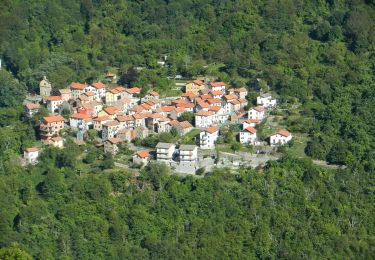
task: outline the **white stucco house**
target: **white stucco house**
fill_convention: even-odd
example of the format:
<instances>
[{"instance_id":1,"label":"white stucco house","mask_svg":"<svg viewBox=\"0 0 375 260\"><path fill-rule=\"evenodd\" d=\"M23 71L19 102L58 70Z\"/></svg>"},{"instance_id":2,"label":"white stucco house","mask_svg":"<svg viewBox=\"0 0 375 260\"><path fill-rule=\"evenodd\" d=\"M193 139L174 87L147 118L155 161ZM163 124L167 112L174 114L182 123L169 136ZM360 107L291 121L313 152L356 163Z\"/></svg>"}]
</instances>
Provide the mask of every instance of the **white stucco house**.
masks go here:
<instances>
[{"instance_id":1,"label":"white stucco house","mask_svg":"<svg viewBox=\"0 0 375 260\"><path fill-rule=\"evenodd\" d=\"M240 143L245 144L255 144L257 138L256 129L252 127L249 127L241 131L240 130L239 140L240 138Z\"/></svg>"},{"instance_id":2,"label":"white stucco house","mask_svg":"<svg viewBox=\"0 0 375 260\"><path fill-rule=\"evenodd\" d=\"M226 83L222 82L211 82L210 85L210 89L213 91L225 91L226 87Z\"/></svg>"},{"instance_id":3,"label":"white stucco house","mask_svg":"<svg viewBox=\"0 0 375 260\"><path fill-rule=\"evenodd\" d=\"M260 105L266 108L276 107L277 103L276 99L271 96L271 94L267 93L262 93L261 95L257 97L257 105Z\"/></svg>"},{"instance_id":4,"label":"white stucco house","mask_svg":"<svg viewBox=\"0 0 375 260\"><path fill-rule=\"evenodd\" d=\"M207 111L201 110L195 114L195 126L198 127L206 128L212 125L213 123L213 113L209 111Z\"/></svg>"},{"instance_id":5,"label":"white stucco house","mask_svg":"<svg viewBox=\"0 0 375 260\"><path fill-rule=\"evenodd\" d=\"M292 140L292 134L288 131L284 129L280 129L282 130L278 130L277 132L270 136L270 143L271 147L273 147L283 145L287 143Z\"/></svg>"},{"instance_id":6,"label":"white stucco house","mask_svg":"<svg viewBox=\"0 0 375 260\"><path fill-rule=\"evenodd\" d=\"M203 149L211 149L215 148L215 144L219 136L219 131L218 127L214 126L212 126L208 128L203 130L204 131L200 132L200 148Z\"/></svg>"},{"instance_id":7,"label":"white stucco house","mask_svg":"<svg viewBox=\"0 0 375 260\"><path fill-rule=\"evenodd\" d=\"M26 148L24 151L24 158L27 164L36 164L38 161L39 153L39 149L35 147L29 147L31 148Z\"/></svg>"},{"instance_id":8,"label":"white stucco house","mask_svg":"<svg viewBox=\"0 0 375 260\"><path fill-rule=\"evenodd\" d=\"M198 159L198 147L195 145L186 145L184 144L179 147L179 158L180 162L191 163L196 162Z\"/></svg>"},{"instance_id":9,"label":"white stucco house","mask_svg":"<svg viewBox=\"0 0 375 260\"><path fill-rule=\"evenodd\" d=\"M242 128L243 130L249 127L251 127L255 128L258 123L259 125L260 121L259 119L247 119L247 120L243 122Z\"/></svg>"},{"instance_id":10,"label":"white stucco house","mask_svg":"<svg viewBox=\"0 0 375 260\"><path fill-rule=\"evenodd\" d=\"M109 139L114 138L117 133L117 132L119 129L119 125L120 125L118 121L114 120L106 122L102 126L102 139L105 140Z\"/></svg>"},{"instance_id":11,"label":"white stucco house","mask_svg":"<svg viewBox=\"0 0 375 260\"><path fill-rule=\"evenodd\" d=\"M157 160L160 161L170 161L173 159L173 155L175 151L175 145L176 144L159 142L156 146Z\"/></svg>"},{"instance_id":12,"label":"white stucco house","mask_svg":"<svg viewBox=\"0 0 375 260\"><path fill-rule=\"evenodd\" d=\"M58 113L60 108L64 101L63 100L60 96L51 96L47 98L47 109L49 113Z\"/></svg>"},{"instance_id":13,"label":"white stucco house","mask_svg":"<svg viewBox=\"0 0 375 260\"><path fill-rule=\"evenodd\" d=\"M265 115L264 107L262 106L259 106L251 108L248 112L248 119L256 119L262 121L264 119Z\"/></svg>"},{"instance_id":14,"label":"white stucco house","mask_svg":"<svg viewBox=\"0 0 375 260\"><path fill-rule=\"evenodd\" d=\"M106 95L106 86L104 83L100 82L96 82L86 87L85 90L86 93L93 93L93 100L100 102L104 100Z\"/></svg>"},{"instance_id":15,"label":"white stucco house","mask_svg":"<svg viewBox=\"0 0 375 260\"><path fill-rule=\"evenodd\" d=\"M70 127L74 129L77 129L81 127L82 129L86 130L88 129L88 125L86 120L91 118L90 117L90 116L86 114L81 113L78 113L70 115Z\"/></svg>"},{"instance_id":16,"label":"white stucco house","mask_svg":"<svg viewBox=\"0 0 375 260\"><path fill-rule=\"evenodd\" d=\"M143 150L135 153L132 158L134 164L143 165L147 165L149 163L150 159L150 153L147 151Z\"/></svg>"}]
</instances>

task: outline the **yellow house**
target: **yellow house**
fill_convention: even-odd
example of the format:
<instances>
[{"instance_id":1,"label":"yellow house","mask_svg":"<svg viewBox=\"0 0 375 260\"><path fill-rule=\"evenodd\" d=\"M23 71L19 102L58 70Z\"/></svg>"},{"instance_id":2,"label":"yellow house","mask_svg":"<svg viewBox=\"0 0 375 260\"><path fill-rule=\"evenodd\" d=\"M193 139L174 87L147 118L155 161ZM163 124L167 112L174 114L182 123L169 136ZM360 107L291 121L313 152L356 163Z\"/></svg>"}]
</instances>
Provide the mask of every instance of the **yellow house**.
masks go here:
<instances>
[{"instance_id":1,"label":"yellow house","mask_svg":"<svg viewBox=\"0 0 375 260\"><path fill-rule=\"evenodd\" d=\"M200 90L204 89L205 87L204 82L200 80L193 80L195 81L187 82L187 83L185 87L185 93L192 93L196 95L198 95Z\"/></svg>"},{"instance_id":2,"label":"yellow house","mask_svg":"<svg viewBox=\"0 0 375 260\"><path fill-rule=\"evenodd\" d=\"M116 89L113 89L106 92L106 103L110 103L118 101L120 98L121 100L121 92Z\"/></svg>"},{"instance_id":3,"label":"yellow house","mask_svg":"<svg viewBox=\"0 0 375 260\"><path fill-rule=\"evenodd\" d=\"M98 113L98 117L107 116L111 119L115 119L116 118L118 114L122 114L121 109L121 107L117 106L110 106L105 108L101 111Z\"/></svg>"},{"instance_id":4,"label":"yellow house","mask_svg":"<svg viewBox=\"0 0 375 260\"><path fill-rule=\"evenodd\" d=\"M106 103L109 104L107 103L115 102L119 100L124 97L125 92L126 94L126 89L124 88L125 87L119 86L115 88L107 91L106 94Z\"/></svg>"}]
</instances>

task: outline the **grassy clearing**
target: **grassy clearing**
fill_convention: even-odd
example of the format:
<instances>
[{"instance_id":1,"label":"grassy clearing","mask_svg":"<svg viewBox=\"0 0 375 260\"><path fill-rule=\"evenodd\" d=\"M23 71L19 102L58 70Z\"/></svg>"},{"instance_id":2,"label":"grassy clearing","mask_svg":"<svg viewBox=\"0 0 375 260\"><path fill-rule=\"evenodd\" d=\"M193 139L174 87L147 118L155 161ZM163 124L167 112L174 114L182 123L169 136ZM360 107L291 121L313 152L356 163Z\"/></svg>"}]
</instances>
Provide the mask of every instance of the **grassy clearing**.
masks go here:
<instances>
[{"instance_id":1,"label":"grassy clearing","mask_svg":"<svg viewBox=\"0 0 375 260\"><path fill-rule=\"evenodd\" d=\"M218 151L222 152L233 153L233 149L232 151L231 146L230 144L217 144L217 147Z\"/></svg>"},{"instance_id":2,"label":"grassy clearing","mask_svg":"<svg viewBox=\"0 0 375 260\"><path fill-rule=\"evenodd\" d=\"M162 92L160 94L165 97L174 97L179 96L183 93L182 92L181 90L173 89L169 89L168 91Z\"/></svg>"},{"instance_id":3,"label":"grassy clearing","mask_svg":"<svg viewBox=\"0 0 375 260\"><path fill-rule=\"evenodd\" d=\"M294 157L301 158L303 158L307 157L307 156L304 151L307 143L309 139L306 134L302 134L298 133L293 135L294 142L292 146L293 147L290 147L286 148L286 153Z\"/></svg>"},{"instance_id":4,"label":"grassy clearing","mask_svg":"<svg viewBox=\"0 0 375 260\"><path fill-rule=\"evenodd\" d=\"M188 133L180 138L180 142L184 144L194 144L196 143L195 139L197 138L195 137L199 137L200 131L200 129L194 129L192 130Z\"/></svg>"}]
</instances>

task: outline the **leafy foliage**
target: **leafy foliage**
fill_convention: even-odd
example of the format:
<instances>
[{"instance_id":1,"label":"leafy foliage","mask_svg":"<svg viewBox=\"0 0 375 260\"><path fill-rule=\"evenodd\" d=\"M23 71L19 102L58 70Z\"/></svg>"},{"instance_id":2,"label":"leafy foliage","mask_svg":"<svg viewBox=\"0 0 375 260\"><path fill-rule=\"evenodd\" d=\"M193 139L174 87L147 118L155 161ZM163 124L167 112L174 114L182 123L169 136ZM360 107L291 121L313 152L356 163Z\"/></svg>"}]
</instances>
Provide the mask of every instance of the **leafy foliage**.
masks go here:
<instances>
[{"instance_id":1,"label":"leafy foliage","mask_svg":"<svg viewBox=\"0 0 375 260\"><path fill-rule=\"evenodd\" d=\"M358 258L371 259L374 255L374 209L373 204L375 159L374 28L374 1L255 1L251 0L195 1L28 1L27 5L22 1L4 0L0 13L0 56L3 62L0 80L0 258L52 259L56 258L91 259L113 258L118 259L169 258L177 259L205 258ZM130 173L114 171L112 156L90 148L83 157L82 149L68 142L65 150L45 149L37 166L23 169L19 165L19 153L34 143L36 135L34 128L43 111L29 122L21 122L21 103L27 90L35 92L42 76L47 75L56 89L65 87L73 80L91 82L113 67L119 70L119 84L142 87L144 92L151 88L168 94L173 84L165 78L181 74L186 77L206 74L231 83L234 87L248 85L252 103L259 88L275 91L282 101L298 99L302 104L301 115L310 118L300 122L288 122L294 131L302 131L310 137L305 152L312 157L348 167L337 171L324 170L313 165L310 159L299 160L291 158L269 163L263 172L242 168L237 175L231 175L224 170L217 170L206 178L180 178L172 176L165 165L151 164L135 179ZM174 137L169 133L134 141L153 148L159 140L171 141ZM225 128L221 133L225 142L233 143L237 129ZM164 55L168 55L165 67L158 66L157 61ZM257 78L263 79L257 87Z\"/></svg>"},{"instance_id":2,"label":"leafy foliage","mask_svg":"<svg viewBox=\"0 0 375 260\"><path fill-rule=\"evenodd\" d=\"M13 107L19 105L19 104L23 99L24 98L26 93L26 89L24 85L16 81L9 73L4 70L0 70L0 108L5 107Z\"/></svg>"},{"instance_id":3,"label":"leafy foliage","mask_svg":"<svg viewBox=\"0 0 375 260\"><path fill-rule=\"evenodd\" d=\"M373 192L368 184L373 181L373 176L362 172L353 173L352 169L329 171L318 168L308 159L300 160L285 158L278 162L271 162L262 173L242 168L235 176L223 170L215 170L209 177L196 179L191 177L181 178L171 174L166 164L152 163L144 169L139 177L134 180L130 173L124 172L74 174L73 167L56 168L51 158L33 168L21 169L16 178L1 171L0 204L2 208L0 222L1 231L0 244L8 247L0 250L1 255L27 255L25 251L33 257L68 258L108 257L113 258L190 258L198 255L204 258L245 258L252 257L265 258L273 256L297 258L302 255L311 258L332 258L352 257L371 258L373 242ZM22 244L22 250L9 244L15 241Z\"/></svg>"}]
</instances>

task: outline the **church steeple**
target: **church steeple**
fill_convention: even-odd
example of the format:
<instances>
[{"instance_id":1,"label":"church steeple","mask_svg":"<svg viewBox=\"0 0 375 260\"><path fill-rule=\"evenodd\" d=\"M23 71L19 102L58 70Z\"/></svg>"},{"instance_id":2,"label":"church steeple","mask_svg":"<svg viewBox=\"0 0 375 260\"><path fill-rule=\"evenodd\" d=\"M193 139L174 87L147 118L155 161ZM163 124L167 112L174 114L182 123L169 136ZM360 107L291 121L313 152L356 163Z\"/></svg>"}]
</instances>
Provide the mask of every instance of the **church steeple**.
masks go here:
<instances>
[{"instance_id":1,"label":"church steeple","mask_svg":"<svg viewBox=\"0 0 375 260\"><path fill-rule=\"evenodd\" d=\"M51 95L52 87L51 83L48 80L46 76L44 76L42 80L41 80L39 84L40 94L44 100L50 96Z\"/></svg>"}]
</instances>

